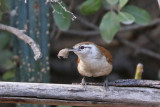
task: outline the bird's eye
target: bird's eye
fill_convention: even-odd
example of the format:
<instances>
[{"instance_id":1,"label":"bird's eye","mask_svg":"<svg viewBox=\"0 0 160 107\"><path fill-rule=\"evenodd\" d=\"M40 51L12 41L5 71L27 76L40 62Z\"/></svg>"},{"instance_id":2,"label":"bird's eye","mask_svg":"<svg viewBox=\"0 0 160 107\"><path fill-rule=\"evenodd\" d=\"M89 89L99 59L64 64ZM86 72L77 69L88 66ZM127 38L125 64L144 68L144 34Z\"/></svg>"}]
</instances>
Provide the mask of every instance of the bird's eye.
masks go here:
<instances>
[{"instance_id":1,"label":"bird's eye","mask_svg":"<svg viewBox=\"0 0 160 107\"><path fill-rule=\"evenodd\" d=\"M80 46L80 49L84 49L84 46Z\"/></svg>"}]
</instances>

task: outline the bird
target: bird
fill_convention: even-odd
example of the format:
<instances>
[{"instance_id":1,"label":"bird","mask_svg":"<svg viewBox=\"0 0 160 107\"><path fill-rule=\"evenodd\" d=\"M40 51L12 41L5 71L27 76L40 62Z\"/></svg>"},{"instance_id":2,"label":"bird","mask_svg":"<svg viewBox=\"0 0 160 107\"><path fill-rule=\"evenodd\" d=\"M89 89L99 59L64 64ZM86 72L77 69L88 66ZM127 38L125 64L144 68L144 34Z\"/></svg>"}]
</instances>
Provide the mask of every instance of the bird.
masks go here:
<instances>
[{"instance_id":1,"label":"bird","mask_svg":"<svg viewBox=\"0 0 160 107\"><path fill-rule=\"evenodd\" d=\"M104 82L104 86L107 87L108 87L108 76L111 72L113 67L112 63L113 61L111 53L108 50L101 46L95 44L95 43L86 41L88 42L82 42L75 45L71 48L68 50L74 52L78 57L77 63L77 67L78 71L83 78L82 79L81 83L83 86L87 86L86 85L85 77L95 77L106 76L106 80Z\"/></svg>"}]
</instances>

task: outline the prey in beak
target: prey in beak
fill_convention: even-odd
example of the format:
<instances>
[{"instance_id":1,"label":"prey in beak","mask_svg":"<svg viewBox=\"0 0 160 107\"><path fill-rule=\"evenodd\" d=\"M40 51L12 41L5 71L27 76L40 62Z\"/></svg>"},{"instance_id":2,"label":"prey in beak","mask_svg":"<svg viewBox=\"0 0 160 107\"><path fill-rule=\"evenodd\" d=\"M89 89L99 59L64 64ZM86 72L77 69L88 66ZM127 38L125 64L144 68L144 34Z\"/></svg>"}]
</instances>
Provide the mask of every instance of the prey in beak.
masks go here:
<instances>
[{"instance_id":1,"label":"prey in beak","mask_svg":"<svg viewBox=\"0 0 160 107\"><path fill-rule=\"evenodd\" d=\"M69 51L70 52L77 52L82 51L80 49L76 48L69 48L71 49L66 48L61 50L60 50L57 56L58 56L59 60L62 56L64 58L68 58Z\"/></svg>"}]
</instances>

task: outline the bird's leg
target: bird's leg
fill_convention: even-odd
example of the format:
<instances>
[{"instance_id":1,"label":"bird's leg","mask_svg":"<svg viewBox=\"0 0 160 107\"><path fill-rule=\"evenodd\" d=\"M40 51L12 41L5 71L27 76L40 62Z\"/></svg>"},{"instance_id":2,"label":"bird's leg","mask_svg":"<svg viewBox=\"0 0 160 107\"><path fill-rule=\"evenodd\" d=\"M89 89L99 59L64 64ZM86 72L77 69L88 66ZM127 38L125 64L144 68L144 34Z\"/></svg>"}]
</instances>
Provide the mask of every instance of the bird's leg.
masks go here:
<instances>
[{"instance_id":1,"label":"bird's leg","mask_svg":"<svg viewBox=\"0 0 160 107\"><path fill-rule=\"evenodd\" d=\"M81 83L81 85L85 88L86 88L86 84L87 85L85 81L85 77L83 77Z\"/></svg>"},{"instance_id":2,"label":"bird's leg","mask_svg":"<svg viewBox=\"0 0 160 107\"><path fill-rule=\"evenodd\" d=\"M104 86L107 90L109 88L108 85L108 76L107 76L104 82Z\"/></svg>"}]
</instances>

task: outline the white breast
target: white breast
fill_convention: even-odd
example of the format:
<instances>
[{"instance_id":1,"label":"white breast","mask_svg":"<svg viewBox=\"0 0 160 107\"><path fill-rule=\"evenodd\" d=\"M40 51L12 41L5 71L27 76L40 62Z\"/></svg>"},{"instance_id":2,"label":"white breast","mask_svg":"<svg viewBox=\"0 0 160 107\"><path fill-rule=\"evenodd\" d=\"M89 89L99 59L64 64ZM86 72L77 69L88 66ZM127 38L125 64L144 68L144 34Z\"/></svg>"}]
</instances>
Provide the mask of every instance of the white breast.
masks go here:
<instances>
[{"instance_id":1,"label":"white breast","mask_svg":"<svg viewBox=\"0 0 160 107\"><path fill-rule=\"evenodd\" d=\"M112 65L110 63L109 64L107 60L104 56L98 59L89 59L91 58L80 60L80 61L78 65L78 70L81 75L89 77L95 77L108 75L112 70Z\"/></svg>"}]
</instances>

